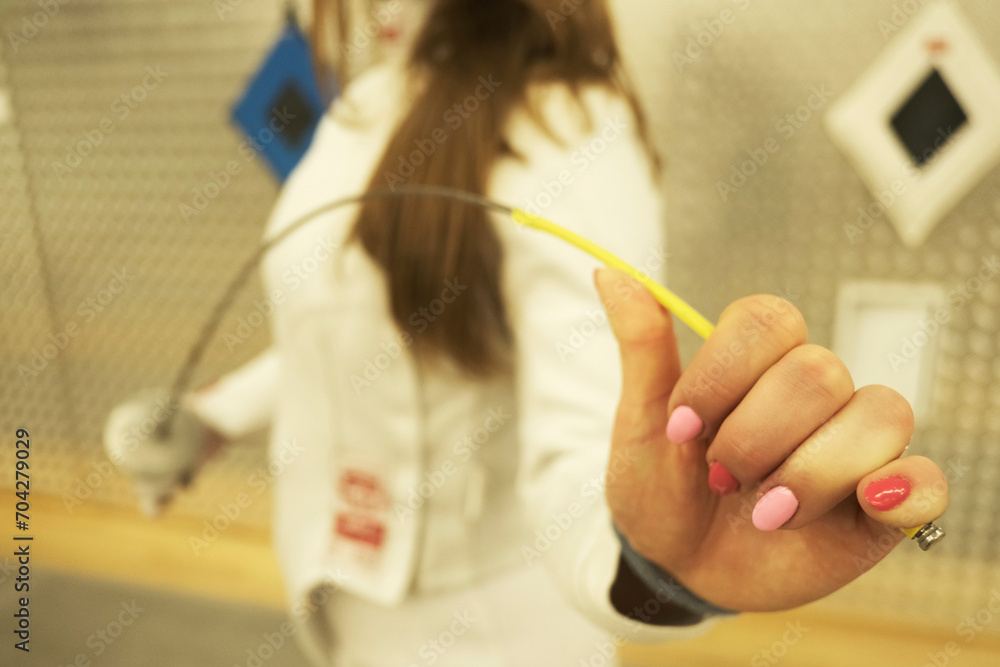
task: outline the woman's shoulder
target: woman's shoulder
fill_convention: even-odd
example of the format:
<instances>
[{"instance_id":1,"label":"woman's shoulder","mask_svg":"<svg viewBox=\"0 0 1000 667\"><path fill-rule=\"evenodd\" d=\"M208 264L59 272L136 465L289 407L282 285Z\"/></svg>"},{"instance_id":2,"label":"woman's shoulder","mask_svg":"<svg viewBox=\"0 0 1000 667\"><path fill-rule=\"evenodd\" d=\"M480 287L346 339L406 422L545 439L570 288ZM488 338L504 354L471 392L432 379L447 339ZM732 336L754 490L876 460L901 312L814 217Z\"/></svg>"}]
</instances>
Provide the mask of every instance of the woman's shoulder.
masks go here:
<instances>
[{"instance_id":1,"label":"woman's shoulder","mask_svg":"<svg viewBox=\"0 0 1000 667\"><path fill-rule=\"evenodd\" d=\"M654 162L627 96L608 85L586 85L575 89L564 83L534 84L526 104L517 110L505 136L512 152L495 164L489 192L495 198L554 221L633 262L642 262L649 248L661 245L662 201ZM539 257L540 266L545 266L544 256L563 252L572 257L578 250L554 244L542 235L518 234L503 226L502 236L527 257Z\"/></svg>"},{"instance_id":2,"label":"woman's shoulder","mask_svg":"<svg viewBox=\"0 0 1000 667\"><path fill-rule=\"evenodd\" d=\"M387 87L395 85L401 81L403 72L398 65L388 62L378 62L366 68L353 78L345 89L345 96L361 98L367 98L383 94Z\"/></svg>"},{"instance_id":3,"label":"woman's shoulder","mask_svg":"<svg viewBox=\"0 0 1000 667\"><path fill-rule=\"evenodd\" d=\"M546 81L531 84L527 91L524 105L513 114L510 125L511 133L523 132L534 125L534 130L553 135L557 140L571 145L585 138L609 123L616 123L623 127L633 127L634 116L631 105L626 97L609 83L585 83L576 88L563 81Z\"/></svg>"},{"instance_id":4,"label":"woman's shoulder","mask_svg":"<svg viewBox=\"0 0 1000 667\"><path fill-rule=\"evenodd\" d=\"M353 116L359 114L377 113L397 107L397 99L404 92L405 75L398 65L383 62L371 65L363 70L348 82L332 105L330 115L336 118L338 113L348 112Z\"/></svg>"}]
</instances>

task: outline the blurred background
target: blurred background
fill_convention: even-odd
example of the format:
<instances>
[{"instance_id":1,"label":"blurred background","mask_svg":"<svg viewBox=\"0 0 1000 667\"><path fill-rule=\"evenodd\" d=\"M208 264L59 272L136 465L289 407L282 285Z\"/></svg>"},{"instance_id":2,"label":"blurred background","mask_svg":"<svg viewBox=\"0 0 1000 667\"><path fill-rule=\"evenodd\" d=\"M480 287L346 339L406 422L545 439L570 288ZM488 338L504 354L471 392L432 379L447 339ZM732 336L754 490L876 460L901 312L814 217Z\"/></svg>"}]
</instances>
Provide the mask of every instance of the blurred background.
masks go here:
<instances>
[{"instance_id":1,"label":"blurred background","mask_svg":"<svg viewBox=\"0 0 1000 667\"><path fill-rule=\"evenodd\" d=\"M4 620L0 664L58 665L305 665L291 642L267 651L267 638L284 620L282 586L269 542L270 486L258 493L249 478L267 472L262 438L226 449L156 523L141 517L129 482L109 465L100 445L103 423L111 408L143 388L168 385L220 293L258 241L280 186L230 122L230 110L285 25L285 4L271 0L3 0L0 11L0 408L2 505L13 516L14 432L21 427L31 434L32 631L30 657L12 649L8 625L14 610L15 547L0 549L0 596ZM987 158L916 243L898 229L904 206L880 201L857 157L837 141L826 116L935 3L915 0L844 0L806 3L793 0L613 0L619 35L664 158L670 286L711 319L740 296L765 292L787 297L806 315L811 341L841 351L857 377L894 385L918 406L918 428L909 452L931 456L948 474L952 504L941 522L949 536L927 554L905 543L874 570L827 600L784 614L746 616L720 625L703 639L665 647L628 647L623 656L631 663L693 665L996 665L1000 658L1000 276L984 270L1000 251L1000 170ZM195 379L204 382L240 365L269 345L267 326L255 326L262 296L255 281L235 302ZM1000 62L1000 5L988 0L957 0L952 4L970 25L992 63ZM972 129L990 120L984 109L965 109ZM917 314L945 312L933 333ZM690 358L699 340L685 333L683 353ZM853 346L866 341L879 353L867 358ZM230 511L238 494L249 493L253 502Z\"/></svg>"}]
</instances>

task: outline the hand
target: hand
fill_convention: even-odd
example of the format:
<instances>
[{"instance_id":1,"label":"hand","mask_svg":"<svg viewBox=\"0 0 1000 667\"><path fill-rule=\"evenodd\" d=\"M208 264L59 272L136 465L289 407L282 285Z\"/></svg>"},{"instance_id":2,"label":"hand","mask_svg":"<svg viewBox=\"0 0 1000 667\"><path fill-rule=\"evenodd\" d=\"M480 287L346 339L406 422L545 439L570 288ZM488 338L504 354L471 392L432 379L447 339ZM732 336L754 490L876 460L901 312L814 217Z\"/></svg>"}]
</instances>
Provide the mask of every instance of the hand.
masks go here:
<instances>
[{"instance_id":1,"label":"hand","mask_svg":"<svg viewBox=\"0 0 1000 667\"><path fill-rule=\"evenodd\" d=\"M181 486L185 488L189 486L195 477L207 462L215 458L229 441L227 437L200 419L194 407L201 392L207 392L216 387L219 381L216 379L201 385L193 392L183 396L180 405L181 414L194 420L200 427L200 433L198 437L201 441L201 447L198 456L181 478Z\"/></svg>"},{"instance_id":2,"label":"hand","mask_svg":"<svg viewBox=\"0 0 1000 667\"><path fill-rule=\"evenodd\" d=\"M178 489L188 486L199 469L219 448L223 441L221 436L199 422L194 415L182 407L176 415L169 435L164 436L157 431L157 425L168 417L170 409L169 396L167 390L147 390L115 408L108 417L104 433L105 449L110 459L130 477L142 510L149 517L159 516L170 503Z\"/></svg>"},{"instance_id":3,"label":"hand","mask_svg":"<svg viewBox=\"0 0 1000 667\"><path fill-rule=\"evenodd\" d=\"M924 457L900 458L913 432L913 414L906 400L889 388L873 385L856 390L847 368L830 350L806 343L807 331L802 315L788 302L773 296L751 296L727 306L716 328L687 369L681 370L670 314L643 288L622 273L604 268L594 278L621 350L624 383L613 434L611 460L629 462L608 475L607 500L615 522L637 552L661 566L695 594L719 606L740 611L765 611L791 608L823 597L853 580L888 554L905 535L895 527L919 526L940 516L947 506L947 483L941 469ZM869 483L891 477L905 479L911 486L910 494L893 509L877 510L864 496Z\"/></svg>"}]
</instances>

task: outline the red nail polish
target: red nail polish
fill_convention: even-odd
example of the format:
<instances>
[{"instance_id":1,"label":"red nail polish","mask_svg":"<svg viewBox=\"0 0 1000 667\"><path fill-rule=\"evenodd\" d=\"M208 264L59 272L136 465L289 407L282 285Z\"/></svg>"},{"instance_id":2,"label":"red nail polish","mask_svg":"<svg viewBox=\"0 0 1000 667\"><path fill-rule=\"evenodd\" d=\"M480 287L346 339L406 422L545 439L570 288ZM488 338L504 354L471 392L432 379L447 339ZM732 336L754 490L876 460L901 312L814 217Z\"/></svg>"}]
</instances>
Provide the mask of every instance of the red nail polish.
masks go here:
<instances>
[{"instance_id":1,"label":"red nail polish","mask_svg":"<svg viewBox=\"0 0 1000 667\"><path fill-rule=\"evenodd\" d=\"M901 477L888 477L870 483L864 490L864 495L867 501L876 509L880 511L888 511L900 505L909 496L911 488L909 481Z\"/></svg>"},{"instance_id":2,"label":"red nail polish","mask_svg":"<svg viewBox=\"0 0 1000 667\"><path fill-rule=\"evenodd\" d=\"M716 461L709 466L708 484L711 490L721 496L727 495L738 490L740 483L720 462Z\"/></svg>"}]
</instances>

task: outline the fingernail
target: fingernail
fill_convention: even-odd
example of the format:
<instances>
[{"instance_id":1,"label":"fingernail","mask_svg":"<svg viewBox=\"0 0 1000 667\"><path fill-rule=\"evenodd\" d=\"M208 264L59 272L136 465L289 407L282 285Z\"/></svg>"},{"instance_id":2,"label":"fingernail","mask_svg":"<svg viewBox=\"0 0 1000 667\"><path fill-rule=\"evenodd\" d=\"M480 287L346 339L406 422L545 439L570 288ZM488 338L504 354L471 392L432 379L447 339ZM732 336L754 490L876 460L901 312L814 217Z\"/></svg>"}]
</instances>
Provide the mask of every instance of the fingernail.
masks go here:
<instances>
[{"instance_id":1,"label":"fingernail","mask_svg":"<svg viewBox=\"0 0 1000 667\"><path fill-rule=\"evenodd\" d=\"M791 490L783 486L779 486L771 489L759 499L754 508L752 515L752 521L755 527L763 531L773 531L785 524L794 514L798 508L799 502Z\"/></svg>"},{"instance_id":2,"label":"fingernail","mask_svg":"<svg viewBox=\"0 0 1000 667\"><path fill-rule=\"evenodd\" d=\"M696 437L702 431L703 423L694 410L686 406L679 406L673 412L668 421L666 432L667 437L672 443L680 444L688 442Z\"/></svg>"},{"instance_id":3,"label":"fingernail","mask_svg":"<svg viewBox=\"0 0 1000 667\"><path fill-rule=\"evenodd\" d=\"M740 483L720 462L716 461L709 466L708 484L711 490L721 496L727 495L738 490Z\"/></svg>"},{"instance_id":4,"label":"fingernail","mask_svg":"<svg viewBox=\"0 0 1000 667\"><path fill-rule=\"evenodd\" d=\"M593 281L595 286L599 286L601 282L602 274L608 271L607 267L599 267L594 269L593 276Z\"/></svg>"},{"instance_id":5,"label":"fingernail","mask_svg":"<svg viewBox=\"0 0 1000 667\"><path fill-rule=\"evenodd\" d=\"M899 506L909 496L911 489L909 481L901 477L888 477L871 483L865 488L864 494L866 499L876 510L887 511Z\"/></svg>"}]
</instances>

